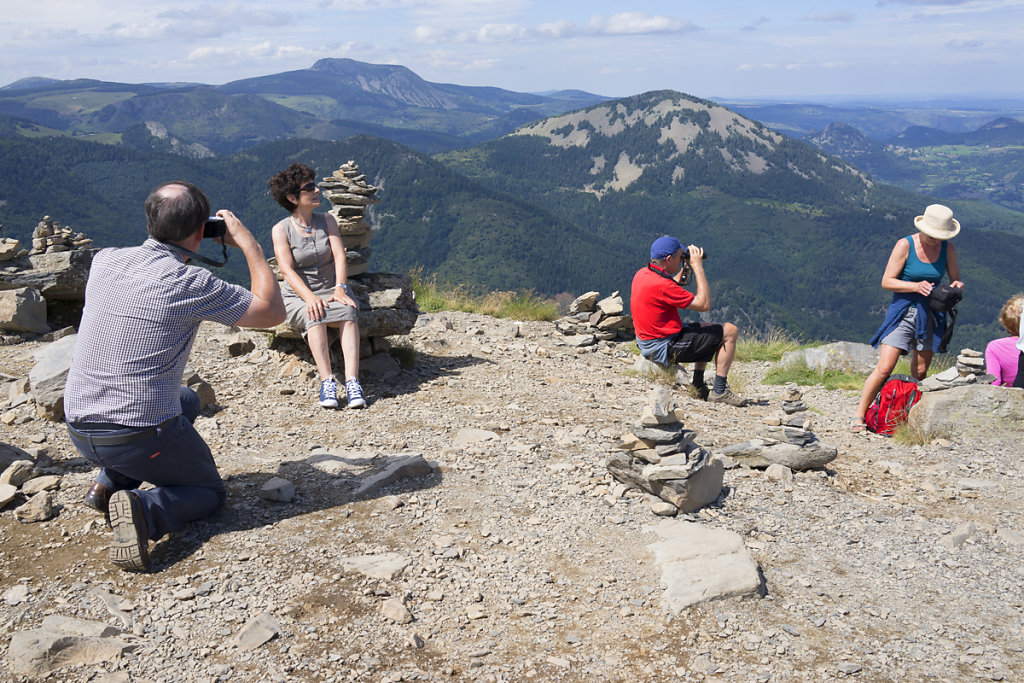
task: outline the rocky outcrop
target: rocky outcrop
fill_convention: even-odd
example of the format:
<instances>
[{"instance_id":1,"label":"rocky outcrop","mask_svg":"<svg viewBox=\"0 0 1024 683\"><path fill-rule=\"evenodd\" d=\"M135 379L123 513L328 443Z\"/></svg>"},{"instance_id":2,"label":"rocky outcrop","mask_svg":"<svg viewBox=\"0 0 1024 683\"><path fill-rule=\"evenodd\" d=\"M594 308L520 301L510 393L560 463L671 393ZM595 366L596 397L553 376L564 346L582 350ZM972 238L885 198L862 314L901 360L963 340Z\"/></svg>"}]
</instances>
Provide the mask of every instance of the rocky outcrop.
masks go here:
<instances>
[{"instance_id":1,"label":"rocky outcrop","mask_svg":"<svg viewBox=\"0 0 1024 683\"><path fill-rule=\"evenodd\" d=\"M939 436L956 436L960 438L982 435L990 436L1000 433L1019 433L1024 422L1024 390L987 384L970 384L941 391L931 391L924 394L911 410L908 417L908 427L918 433Z\"/></svg>"},{"instance_id":2,"label":"rocky outcrop","mask_svg":"<svg viewBox=\"0 0 1024 683\"><path fill-rule=\"evenodd\" d=\"M83 300L91 262L96 249L76 249L72 251L61 251L25 256L6 262L0 268L0 290L15 289L29 287L36 289L48 300L62 300L79 301Z\"/></svg>"},{"instance_id":3,"label":"rocky outcrop","mask_svg":"<svg viewBox=\"0 0 1024 683\"><path fill-rule=\"evenodd\" d=\"M46 302L38 290L26 287L12 290L0 291L0 330L19 332L42 333L48 332L50 328L46 320Z\"/></svg>"},{"instance_id":4,"label":"rocky outcrop","mask_svg":"<svg viewBox=\"0 0 1024 683\"><path fill-rule=\"evenodd\" d=\"M880 353L868 344L840 341L813 348L801 349L784 353L778 364L783 367L798 364L805 364L810 370L827 371L836 371L858 373L869 373L876 367Z\"/></svg>"},{"instance_id":5,"label":"rocky outcrop","mask_svg":"<svg viewBox=\"0 0 1024 683\"><path fill-rule=\"evenodd\" d=\"M0 238L0 262L8 261L21 256L27 255L27 251L23 250L20 243L17 239L9 238Z\"/></svg>"},{"instance_id":6,"label":"rocky outcrop","mask_svg":"<svg viewBox=\"0 0 1024 683\"><path fill-rule=\"evenodd\" d=\"M41 417L54 421L62 420L64 416L63 402L65 385L77 341L77 335L69 335L47 346L37 357L38 361L29 374L31 395L36 402L37 413Z\"/></svg>"}]
</instances>

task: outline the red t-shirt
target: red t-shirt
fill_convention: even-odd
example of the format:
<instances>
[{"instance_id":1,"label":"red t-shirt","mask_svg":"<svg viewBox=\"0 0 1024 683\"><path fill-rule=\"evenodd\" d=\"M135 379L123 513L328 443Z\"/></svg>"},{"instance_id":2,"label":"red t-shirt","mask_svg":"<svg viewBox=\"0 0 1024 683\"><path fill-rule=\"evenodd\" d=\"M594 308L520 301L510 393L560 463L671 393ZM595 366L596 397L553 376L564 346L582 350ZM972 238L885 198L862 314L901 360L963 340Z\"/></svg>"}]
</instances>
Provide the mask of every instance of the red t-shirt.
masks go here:
<instances>
[{"instance_id":1,"label":"red t-shirt","mask_svg":"<svg viewBox=\"0 0 1024 683\"><path fill-rule=\"evenodd\" d=\"M685 308L695 299L693 294L671 279L666 271L653 265L640 269L632 280L630 307L635 331L638 338L646 340L667 337L680 331L682 326L677 310Z\"/></svg>"}]
</instances>

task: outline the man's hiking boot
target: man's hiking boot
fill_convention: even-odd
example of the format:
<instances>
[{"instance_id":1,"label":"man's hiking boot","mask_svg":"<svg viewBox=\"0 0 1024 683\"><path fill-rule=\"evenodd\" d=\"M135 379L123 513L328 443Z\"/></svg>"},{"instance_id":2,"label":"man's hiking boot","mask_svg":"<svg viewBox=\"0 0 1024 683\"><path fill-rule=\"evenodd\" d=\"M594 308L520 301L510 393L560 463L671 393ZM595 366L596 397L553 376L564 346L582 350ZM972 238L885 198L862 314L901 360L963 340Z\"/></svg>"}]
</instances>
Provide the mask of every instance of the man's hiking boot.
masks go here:
<instances>
[{"instance_id":1,"label":"man's hiking boot","mask_svg":"<svg viewBox=\"0 0 1024 683\"><path fill-rule=\"evenodd\" d=\"M114 535L109 550L110 561L121 569L138 572L149 572L151 568L148 546L149 540L148 529L141 501L137 493L126 490L114 492L109 501L109 520Z\"/></svg>"},{"instance_id":2,"label":"man's hiking boot","mask_svg":"<svg viewBox=\"0 0 1024 683\"><path fill-rule=\"evenodd\" d=\"M707 401L713 403L725 403L734 406L741 407L747 405L747 399L741 397L732 391L730 387L726 386L725 390L721 393L712 391L708 396Z\"/></svg>"},{"instance_id":3,"label":"man's hiking boot","mask_svg":"<svg viewBox=\"0 0 1024 683\"><path fill-rule=\"evenodd\" d=\"M700 400L707 401L710 394L710 388L705 384L691 384L690 393Z\"/></svg>"}]
</instances>

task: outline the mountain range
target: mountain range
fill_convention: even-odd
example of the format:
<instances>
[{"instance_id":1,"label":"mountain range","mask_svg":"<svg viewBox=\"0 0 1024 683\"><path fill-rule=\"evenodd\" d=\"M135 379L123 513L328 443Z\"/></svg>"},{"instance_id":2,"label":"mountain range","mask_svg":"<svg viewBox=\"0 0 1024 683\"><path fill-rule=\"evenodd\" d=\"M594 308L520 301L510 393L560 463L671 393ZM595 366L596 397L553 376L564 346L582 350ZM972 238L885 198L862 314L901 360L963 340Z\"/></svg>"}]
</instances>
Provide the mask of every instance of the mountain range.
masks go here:
<instances>
[{"instance_id":1,"label":"mountain range","mask_svg":"<svg viewBox=\"0 0 1024 683\"><path fill-rule=\"evenodd\" d=\"M148 189L166 178L186 177L206 189L214 204L239 212L269 252L269 228L282 214L266 192L266 178L295 160L308 163L325 176L351 158L380 189L381 204L374 208L373 266L401 273L418 268L442 281L492 289L533 289L542 294L627 291L632 273L645 263L650 240L666 232L705 247L714 294L712 319L734 320L746 329L781 328L809 339L866 339L889 299L877 283L895 240L913 231L913 217L937 199L884 183L858 159L887 149L853 128L834 127L813 146L713 102L670 91L657 91L611 101L581 93L530 95L426 83L404 68L323 59L314 68L219 86L116 86L74 82L13 84L0 92L4 106L38 110L48 101L51 113L91 136L41 136L23 116L0 125L0 220L22 240L44 212L87 233L101 245L136 244L143 235L141 208ZM1024 257L1020 214L984 200L950 201L966 228L957 240L969 293L962 308L957 337L977 345L998 332L994 317L1005 298L1022 286L1010 276ZM397 131L420 142L433 139L432 157L407 140L382 139ZM297 138L299 133L320 137L345 129L344 140ZM187 145L201 145L212 154L181 155ZM823 151L829 144L845 146L851 158ZM504 133L472 145L489 127ZM372 122L324 117L373 115ZM84 127L105 124L107 138ZM25 188L46 188L43 201ZM227 273L243 278L233 260ZM514 119L533 116L513 129Z\"/></svg>"},{"instance_id":2,"label":"mountain range","mask_svg":"<svg viewBox=\"0 0 1024 683\"><path fill-rule=\"evenodd\" d=\"M514 92L492 87L473 87L427 82L403 66L369 64L347 59L320 59L310 68L236 81L217 86L198 84L122 84L83 79L61 81L39 78L23 79L0 89L0 115L12 118L14 127L27 135L73 134L117 136L136 124L157 123L173 138L188 144L198 143L216 154L230 153L261 142L300 137L332 140L363 133L394 139L427 152L467 145L507 133L526 122L599 102L607 98L580 91L559 91L542 95Z\"/></svg>"}]
</instances>

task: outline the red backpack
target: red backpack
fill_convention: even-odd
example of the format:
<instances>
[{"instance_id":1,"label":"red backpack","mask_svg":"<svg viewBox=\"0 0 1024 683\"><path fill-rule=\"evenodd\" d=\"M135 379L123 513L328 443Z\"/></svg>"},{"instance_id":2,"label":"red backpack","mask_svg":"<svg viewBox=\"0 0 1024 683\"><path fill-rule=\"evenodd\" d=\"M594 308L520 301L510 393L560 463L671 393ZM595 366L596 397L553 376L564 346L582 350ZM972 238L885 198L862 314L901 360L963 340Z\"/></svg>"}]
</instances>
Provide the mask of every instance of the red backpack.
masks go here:
<instances>
[{"instance_id":1,"label":"red backpack","mask_svg":"<svg viewBox=\"0 0 1024 683\"><path fill-rule=\"evenodd\" d=\"M865 424L870 431L886 436L891 436L900 425L906 422L910 410L921 397L922 393L918 387L918 382L910 376L900 374L891 376L885 383L876 398L868 408L865 415Z\"/></svg>"}]
</instances>

